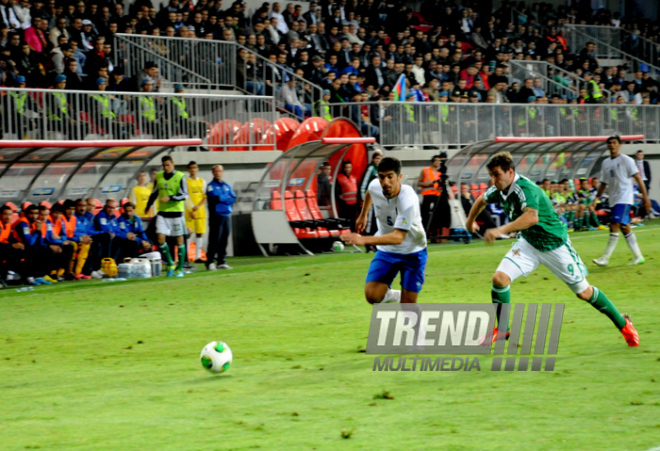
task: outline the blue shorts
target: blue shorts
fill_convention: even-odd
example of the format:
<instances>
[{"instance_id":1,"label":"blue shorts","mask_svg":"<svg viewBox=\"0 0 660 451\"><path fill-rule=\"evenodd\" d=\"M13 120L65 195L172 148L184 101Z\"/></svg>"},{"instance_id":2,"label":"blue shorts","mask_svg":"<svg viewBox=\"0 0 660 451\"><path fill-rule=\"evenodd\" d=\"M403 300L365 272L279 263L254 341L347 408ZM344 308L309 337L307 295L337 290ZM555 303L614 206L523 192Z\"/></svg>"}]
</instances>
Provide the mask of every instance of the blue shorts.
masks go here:
<instances>
[{"instance_id":1,"label":"blue shorts","mask_svg":"<svg viewBox=\"0 0 660 451\"><path fill-rule=\"evenodd\" d=\"M631 204L617 204L612 208L611 215L611 223L617 223L623 225L629 224L630 220L630 210Z\"/></svg>"},{"instance_id":2,"label":"blue shorts","mask_svg":"<svg viewBox=\"0 0 660 451\"><path fill-rule=\"evenodd\" d=\"M400 254L385 252L378 250L370 265L366 279L366 283L373 282L385 283L390 287L397 273L401 272L401 287L405 290L417 293L421 292L425 277L425 268L427 260L427 249L411 254Z\"/></svg>"}]
</instances>

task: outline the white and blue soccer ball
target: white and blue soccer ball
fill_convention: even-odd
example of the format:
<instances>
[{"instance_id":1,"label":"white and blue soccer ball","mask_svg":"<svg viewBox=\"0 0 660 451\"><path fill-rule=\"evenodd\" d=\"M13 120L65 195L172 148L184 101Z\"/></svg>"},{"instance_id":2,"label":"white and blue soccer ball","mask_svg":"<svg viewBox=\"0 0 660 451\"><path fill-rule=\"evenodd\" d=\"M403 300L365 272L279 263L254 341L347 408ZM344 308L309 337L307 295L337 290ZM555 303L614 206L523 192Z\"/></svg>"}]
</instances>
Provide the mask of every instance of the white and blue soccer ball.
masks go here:
<instances>
[{"instance_id":1,"label":"white and blue soccer ball","mask_svg":"<svg viewBox=\"0 0 660 451\"><path fill-rule=\"evenodd\" d=\"M222 373L227 371L230 367L233 357L232 351L226 343L219 341L213 341L205 346L202 351L200 356L201 362L203 367L213 373Z\"/></svg>"},{"instance_id":2,"label":"white and blue soccer ball","mask_svg":"<svg viewBox=\"0 0 660 451\"><path fill-rule=\"evenodd\" d=\"M332 244L332 250L336 252L340 252L340 251L344 250L344 245L342 241L334 241Z\"/></svg>"}]
</instances>

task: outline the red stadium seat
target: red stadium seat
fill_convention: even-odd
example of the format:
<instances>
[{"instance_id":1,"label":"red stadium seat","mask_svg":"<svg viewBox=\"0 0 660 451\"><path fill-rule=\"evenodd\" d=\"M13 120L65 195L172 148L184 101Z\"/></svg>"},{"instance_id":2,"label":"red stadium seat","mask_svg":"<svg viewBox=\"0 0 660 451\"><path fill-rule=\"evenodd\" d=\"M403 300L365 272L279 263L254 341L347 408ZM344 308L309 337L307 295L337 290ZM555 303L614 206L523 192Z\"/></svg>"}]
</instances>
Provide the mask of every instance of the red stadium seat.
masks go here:
<instances>
[{"instance_id":1,"label":"red stadium seat","mask_svg":"<svg viewBox=\"0 0 660 451\"><path fill-rule=\"evenodd\" d=\"M99 213L103 208L103 205L101 201L97 199L93 199L94 202L96 206L95 207L93 213L95 215Z\"/></svg>"},{"instance_id":2,"label":"red stadium seat","mask_svg":"<svg viewBox=\"0 0 660 451\"><path fill-rule=\"evenodd\" d=\"M210 150L215 151L221 151L226 149L223 147L214 147L213 144L233 144L236 133L241 127L241 123L235 120L229 119L217 122L211 129L210 136L208 142Z\"/></svg>"},{"instance_id":3,"label":"red stadium seat","mask_svg":"<svg viewBox=\"0 0 660 451\"><path fill-rule=\"evenodd\" d=\"M14 203L10 202L6 202L5 205L11 208L11 210L15 213L19 212L17 207Z\"/></svg>"},{"instance_id":4,"label":"red stadium seat","mask_svg":"<svg viewBox=\"0 0 660 451\"><path fill-rule=\"evenodd\" d=\"M39 203L39 206L44 206L48 208L48 209L52 209L52 204L49 202L44 200Z\"/></svg>"},{"instance_id":5,"label":"red stadium seat","mask_svg":"<svg viewBox=\"0 0 660 451\"><path fill-rule=\"evenodd\" d=\"M488 188L488 186L484 183L480 183L479 188L479 195L483 194Z\"/></svg>"},{"instance_id":6,"label":"red stadium seat","mask_svg":"<svg viewBox=\"0 0 660 451\"><path fill-rule=\"evenodd\" d=\"M305 221L315 221L311 214L309 210L306 202L304 193L299 190L295 192L295 198L294 203L302 220ZM328 238L332 234L324 227L319 224L318 223L315 230L320 238ZM336 234L331 236L337 236L340 234Z\"/></svg>"},{"instance_id":7,"label":"red stadium seat","mask_svg":"<svg viewBox=\"0 0 660 451\"><path fill-rule=\"evenodd\" d=\"M470 190L473 197L475 199L479 196L480 192L479 193L478 185L473 183L470 187Z\"/></svg>"},{"instance_id":8,"label":"red stadium seat","mask_svg":"<svg viewBox=\"0 0 660 451\"><path fill-rule=\"evenodd\" d=\"M336 232L340 235L350 233L350 229L345 224L345 222L337 218L324 219L319 210L316 193L312 190L306 190L306 202L310 213L313 219L317 221L326 221L325 225L329 230L332 236L337 236L333 233Z\"/></svg>"},{"instance_id":9,"label":"red stadium seat","mask_svg":"<svg viewBox=\"0 0 660 451\"><path fill-rule=\"evenodd\" d=\"M293 199L293 194L289 191L285 191L285 195L284 204L287 217L293 228L295 236L300 239L314 239L319 237L318 233L309 227L310 223L302 220L295 206Z\"/></svg>"},{"instance_id":10,"label":"red stadium seat","mask_svg":"<svg viewBox=\"0 0 660 451\"><path fill-rule=\"evenodd\" d=\"M270 205L270 210L282 210L282 204L281 195L279 191L273 191L271 195Z\"/></svg>"}]
</instances>

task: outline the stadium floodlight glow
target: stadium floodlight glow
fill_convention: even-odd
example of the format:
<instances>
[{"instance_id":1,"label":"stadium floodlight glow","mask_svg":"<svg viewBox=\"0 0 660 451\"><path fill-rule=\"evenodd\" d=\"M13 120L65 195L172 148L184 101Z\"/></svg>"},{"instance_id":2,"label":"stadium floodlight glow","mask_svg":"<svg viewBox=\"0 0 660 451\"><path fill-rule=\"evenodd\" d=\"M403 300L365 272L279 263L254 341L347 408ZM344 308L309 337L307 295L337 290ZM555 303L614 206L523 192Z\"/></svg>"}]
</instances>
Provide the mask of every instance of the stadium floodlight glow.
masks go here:
<instances>
[{"instance_id":1,"label":"stadium floodlight glow","mask_svg":"<svg viewBox=\"0 0 660 451\"><path fill-rule=\"evenodd\" d=\"M596 142L605 141L613 135L608 136L577 136L555 137L495 137L493 142L500 143L541 143L564 142ZM643 140L646 135L623 135L619 136L622 141L632 141Z\"/></svg>"}]
</instances>

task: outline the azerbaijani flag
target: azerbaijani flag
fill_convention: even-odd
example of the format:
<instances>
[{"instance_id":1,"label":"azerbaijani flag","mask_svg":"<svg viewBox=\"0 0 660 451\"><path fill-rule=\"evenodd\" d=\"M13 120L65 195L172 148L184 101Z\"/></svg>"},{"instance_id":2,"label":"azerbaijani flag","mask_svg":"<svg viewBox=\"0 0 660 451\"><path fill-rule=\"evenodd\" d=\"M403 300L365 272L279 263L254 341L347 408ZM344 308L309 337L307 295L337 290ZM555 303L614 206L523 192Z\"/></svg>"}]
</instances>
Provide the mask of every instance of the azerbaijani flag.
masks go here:
<instances>
[{"instance_id":1,"label":"azerbaijani flag","mask_svg":"<svg viewBox=\"0 0 660 451\"><path fill-rule=\"evenodd\" d=\"M407 93L406 92L406 78L404 74L402 74L394 86L393 91L395 94L395 101L405 101Z\"/></svg>"}]
</instances>

